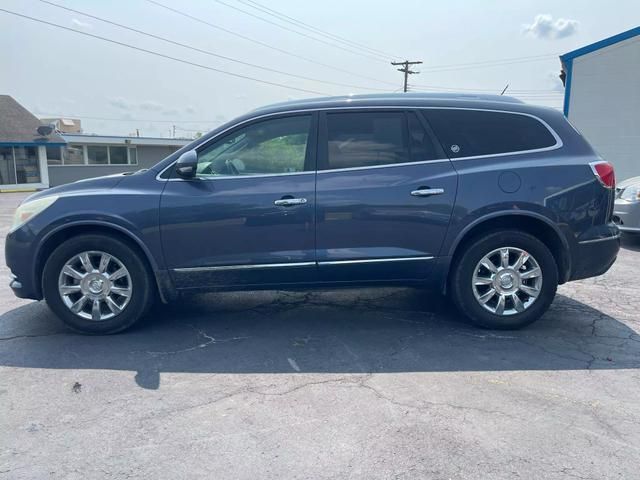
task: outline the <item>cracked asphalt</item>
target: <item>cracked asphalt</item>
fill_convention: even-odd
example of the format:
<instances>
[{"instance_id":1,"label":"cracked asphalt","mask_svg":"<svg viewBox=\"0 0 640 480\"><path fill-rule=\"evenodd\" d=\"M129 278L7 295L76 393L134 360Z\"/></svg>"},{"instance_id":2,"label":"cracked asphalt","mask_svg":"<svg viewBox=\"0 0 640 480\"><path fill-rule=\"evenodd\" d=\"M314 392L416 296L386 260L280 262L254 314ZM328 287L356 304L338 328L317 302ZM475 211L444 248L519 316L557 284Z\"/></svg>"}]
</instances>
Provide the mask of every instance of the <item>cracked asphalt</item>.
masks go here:
<instances>
[{"instance_id":1,"label":"cracked asphalt","mask_svg":"<svg viewBox=\"0 0 640 480\"><path fill-rule=\"evenodd\" d=\"M626 239L616 264L605 276L563 285L548 314L527 329L513 332L495 332L468 327L443 298L410 289L352 290L306 293L274 292L225 293L186 297L178 304L157 307L145 321L127 333L106 337L82 337L66 330L43 303L15 299L4 281L0 288L0 479L178 478L465 479L637 479L640 462L640 330L639 302L640 240ZM0 242L4 241L13 208L24 194L4 194L0 196ZM9 271L0 264L0 275L6 279Z\"/></svg>"}]
</instances>

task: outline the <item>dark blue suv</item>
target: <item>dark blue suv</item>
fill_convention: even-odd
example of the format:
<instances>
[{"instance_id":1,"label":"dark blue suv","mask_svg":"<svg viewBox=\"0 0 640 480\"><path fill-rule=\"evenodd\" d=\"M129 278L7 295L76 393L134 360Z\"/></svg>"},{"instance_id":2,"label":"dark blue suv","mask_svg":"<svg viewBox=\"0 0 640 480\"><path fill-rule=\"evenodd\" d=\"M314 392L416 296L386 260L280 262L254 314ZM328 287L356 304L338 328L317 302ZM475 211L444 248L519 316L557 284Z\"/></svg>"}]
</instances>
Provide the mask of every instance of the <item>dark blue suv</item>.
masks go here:
<instances>
[{"instance_id":1,"label":"dark blue suv","mask_svg":"<svg viewBox=\"0 0 640 480\"><path fill-rule=\"evenodd\" d=\"M295 289L399 285L431 288L449 294L462 313L475 324L491 328L519 328L539 318L551 304L558 284L604 273L614 263L619 247L619 232L611 220L615 194L614 172L557 110L527 105L509 97L485 96L400 94L328 98L284 103L256 110L210 132L148 170L81 181L34 194L19 207L6 243L6 260L14 276L10 285L19 298L45 299L53 311L71 328L85 333L113 333L129 327L145 313L156 297L167 303L183 292L220 290Z\"/></svg>"}]
</instances>

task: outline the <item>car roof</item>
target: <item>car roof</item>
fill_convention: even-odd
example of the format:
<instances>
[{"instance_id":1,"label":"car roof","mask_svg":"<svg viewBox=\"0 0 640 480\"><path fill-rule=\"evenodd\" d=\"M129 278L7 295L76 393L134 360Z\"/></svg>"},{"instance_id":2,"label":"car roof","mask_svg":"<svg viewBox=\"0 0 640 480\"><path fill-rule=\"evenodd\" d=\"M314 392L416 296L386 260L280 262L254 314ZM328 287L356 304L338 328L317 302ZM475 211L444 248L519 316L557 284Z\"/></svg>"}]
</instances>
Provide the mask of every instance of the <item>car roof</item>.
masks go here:
<instances>
[{"instance_id":1,"label":"car roof","mask_svg":"<svg viewBox=\"0 0 640 480\"><path fill-rule=\"evenodd\" d=\"M429 106L461 106L504 107L504 104L514 104L525 105L522 101L513 97L501 95L473 94L463 93L436 93L411 92L407 93L390 93L334 96L286 101L260 107L249 114L263 114L291 110L349 107L392 106L410 107Z\"/></svg>"}]
</instances>

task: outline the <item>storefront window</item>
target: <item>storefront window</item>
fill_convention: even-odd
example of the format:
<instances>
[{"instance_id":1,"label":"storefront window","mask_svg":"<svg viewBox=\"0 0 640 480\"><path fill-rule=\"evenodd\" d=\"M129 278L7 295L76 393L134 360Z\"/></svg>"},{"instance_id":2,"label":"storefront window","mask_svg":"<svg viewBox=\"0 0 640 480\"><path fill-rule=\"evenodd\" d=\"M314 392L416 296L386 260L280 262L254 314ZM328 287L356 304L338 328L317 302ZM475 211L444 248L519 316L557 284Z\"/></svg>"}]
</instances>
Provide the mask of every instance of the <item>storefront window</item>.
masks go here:
<instances>
[{"instance_id":1,"label":"storefront window","mask_svg":"<svg viewBox=\"0 0 640 480\"><path fill-rule=\"evenodd\" d=\"M87 146L87 151L88 163L94 165L108 164L108 148L105 146Z\"/></svg>"},{"instance_id":2,"label":"storefront window","mask_svg":"<svg viewBox=\"0 0 640 480\"><path fill-rule=\"evenodd\" d=\"M69 145L63 149L63 161L64 165L84 165L84 149L82 145Z\"/></svg>"},{"instance_id":3,"label":"storefront window","mask_svg":"<svg viewBox=\"0 0 640 480\"><path fill-rule=\"evenodd\" d=\"M0 147L0 185L8 185L16 183L15 166L13 156L13 147Z\"/></svg>"},{"instance_id":4,"label":"storefront window","mask_svg":"<svg viewBox=\"0 0 640 480\"><path fill-rule=\"evenodd\" d=\"M127 147L123 147L109 146L109 156L111 164L127 164Z\"/></svg>"},{"instance_id":5,"label":"storefront window","mask_svg":"<svg viewBox=\"0 0 640 480\"><path fill-rule=\"evenodd\" d=\"M17 184L40 183L40 173L37 149L36 147L14 147L14 153L16 173Z\"/></svg>"},{"instance_id":6,"label":"storefront window","mask_svg":"<svg viewBox=\"0 0 640 480\"><path fill-rule=\"evenodd\" d=\"M46 146L46 150L47 160L48 165L62 165L62 150L60 146Z\"/></svg>"}]
</instances>

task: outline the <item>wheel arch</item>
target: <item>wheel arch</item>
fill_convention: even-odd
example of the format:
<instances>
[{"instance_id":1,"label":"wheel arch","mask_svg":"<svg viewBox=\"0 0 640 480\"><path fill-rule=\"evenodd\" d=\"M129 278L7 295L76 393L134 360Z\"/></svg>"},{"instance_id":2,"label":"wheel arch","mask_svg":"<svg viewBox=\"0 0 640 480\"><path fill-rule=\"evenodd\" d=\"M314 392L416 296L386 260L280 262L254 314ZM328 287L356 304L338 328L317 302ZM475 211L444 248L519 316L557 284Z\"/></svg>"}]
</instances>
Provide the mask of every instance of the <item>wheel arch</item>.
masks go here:
<instances>
[{"instance_id":1,"label":"wheel arch","mask_svg":"<svg viewBox=\"0 0 640 480\"><path fill-rule=\"evenodd\" d=\"M87 222L79 221L61 226L48 233L42 240L36 253L34 265L34 278L41 280L36 285L38 295L42 298L42 275L46 261L50 255L60 243L76 236L90 234L101 234L114 237L129 245L141 258L150 275L155 279L156 287L162 301L166 303L167 298L171 296L168 276L161 275L157 262L149 250L140 238L122 226L108 222L92 221Z\"/></svg>"},{"instance_id":2,"label":"wheel arch","mask_svg":"<svg viewBox=\"0 0 640 480\"><path fill-rule=\"evenodd\" d=\"M550 250L558 267L558 276L560 285L569 279L571 271L571 258L569 242L558 226L542 215L531 212L510 212L495 212L477 219L465 227L457 236L448 251L448 255L451 259L448 270L450 271L456 260L467 245L476 238L488 232L506 228L521 230L534 236L543 242Z\"/></svg>"}]
</instances>

